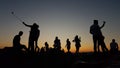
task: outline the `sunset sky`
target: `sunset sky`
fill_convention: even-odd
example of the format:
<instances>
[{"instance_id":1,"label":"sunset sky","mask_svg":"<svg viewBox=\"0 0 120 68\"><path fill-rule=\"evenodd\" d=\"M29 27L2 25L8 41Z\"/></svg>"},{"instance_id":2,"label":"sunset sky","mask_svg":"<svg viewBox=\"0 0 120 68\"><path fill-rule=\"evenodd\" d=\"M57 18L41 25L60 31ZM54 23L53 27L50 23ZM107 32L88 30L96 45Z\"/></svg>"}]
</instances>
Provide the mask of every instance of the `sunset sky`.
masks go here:
<instances>
[{"instance_id":1,"label":"sunset sky","mask_svg":"<svg viewBox=\"0 0 120 68\"><path fill-rule=\"evenodd\" d=\"M12 47L12 41L15 35L17 35L19 31L23 31L24 33L22 37L21 38L21 43L26 45L28 48L28 40L30 28L26 27L16 18L10 13L13 12L21 19L27 24L32 25L33 23L37 23L39 26L40 31L41 31L38 43L40 48L44 46L44 43L47 41L49 43L50 47L53 47L54 40L57 35L60 40L61 40L62 48L66 50L65 46L66 44L66 39L69 38L72 44L71 45L71 51L74 52L75 50L75 43L71 41L74 39L75 35L77 35L81 37L81 45L80 52L84 52L93 51L93 44L92 35L89 33L90 27L93 23L94 18L95 19L99 21L99 23L100 27L103 23L103 21L106 21L106 25L105 26L102 30L103 34L105 37L105 42L107 47L109 48L109 45L112 39L115 38L119 45L120 43L120 36L119 38L120 32L120 0L0 0L0 48L8 47Z\"/></svg>"}]
</instances>

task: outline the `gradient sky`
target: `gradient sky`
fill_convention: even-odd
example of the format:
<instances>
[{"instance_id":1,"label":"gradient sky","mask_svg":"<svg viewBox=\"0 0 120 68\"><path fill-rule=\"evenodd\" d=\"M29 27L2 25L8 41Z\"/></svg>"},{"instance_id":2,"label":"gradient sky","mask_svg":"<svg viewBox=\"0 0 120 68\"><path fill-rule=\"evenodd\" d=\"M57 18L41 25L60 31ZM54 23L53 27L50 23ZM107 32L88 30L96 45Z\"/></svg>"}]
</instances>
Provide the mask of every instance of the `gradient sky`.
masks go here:
<instances>
[{"instance_id":1,"label":"gradient sky","mask_svg":"<svg viewBox=\"0 0 120 68\"><path fill-rule=\"evenodd\" d=\"M70 50L74 52L75 48L75 43L71 41L73 40L75 35L77 35L81 37L81 45L80 52L93 51L93 46L92 35L89 33L90 27L93 23L94 18L95 19L99 20L99 25L102 25L103 21L106 21L106 25L105 26L102 30L103 34L105 37L105 42L107 47L109 48L109 45L111 41L113 38L120 44L120 39L119 37L120 33L119 28L120 30L120 0L0 0L0 46L1 48L6 47L11 47L12 45L12 41L15 35L18 34L19 31L23 31L24 33L22 37L21 38L21 43L26 45L27 47L28 45L27 44L29 35L30 28L26 27L17 19L10 13L12 12L13 10L15 14L25 22L28 24L32 25L35 22L41 27L39 28L41 32L38 43L40 48L43 47L45 42L47 41L52 48L53 44L53 43L56 36L61 40L62 48L66 50L65 46L66 44L66 39L69 38L72 44L72 49Z\"/></svg>"}]
</instances>

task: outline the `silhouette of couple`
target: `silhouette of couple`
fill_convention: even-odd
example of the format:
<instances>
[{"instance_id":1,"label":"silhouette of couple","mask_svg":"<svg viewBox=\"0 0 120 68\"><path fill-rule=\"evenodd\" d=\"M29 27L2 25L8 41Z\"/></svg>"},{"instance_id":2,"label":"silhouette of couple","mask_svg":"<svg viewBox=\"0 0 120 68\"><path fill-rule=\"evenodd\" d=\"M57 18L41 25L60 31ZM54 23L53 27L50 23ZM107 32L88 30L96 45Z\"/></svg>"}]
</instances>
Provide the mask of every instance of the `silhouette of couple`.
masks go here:
<instances>
[{"instance_id":1,"label":"silhouette of couple","mask_svg":"<svg viewBox=\"0 0 120 68\"><path fill-rule=\"evenodd\" d=\"M38 49L38 42L37 44L38 40L40 34L40 30L38 28L40 27L35 23L32 25L27 25L24 21L23 23L24 25L31 28L29 36L28 48L28 51L33 52L34 52L37 47ZM13 47L18 48L23 48L27 49L26 47L20 44L20 36L22 36L23 32L21 31L20 30L19 35L16 35L13 40ZM34 47L35 47L35 48L34 49Z\"/></svg>"},{"instance_id":2,"label":"silhouette of couple","mask_svg":"<svg viewBox=\"0 0 120 68\"><path fill-rule=\"evenodd\" d=\"M101 30L104 26L106 22L104 21L102 26L99 26L98 24L98 20L94 20L94 24L91 26L90 27L90 32L93 36L94 49L94 53L100 52L99 46L100 47L101 46L103 52L108 52L108 50L104 41L105 38L102 33Z\"/></svg>"}]
</instances>

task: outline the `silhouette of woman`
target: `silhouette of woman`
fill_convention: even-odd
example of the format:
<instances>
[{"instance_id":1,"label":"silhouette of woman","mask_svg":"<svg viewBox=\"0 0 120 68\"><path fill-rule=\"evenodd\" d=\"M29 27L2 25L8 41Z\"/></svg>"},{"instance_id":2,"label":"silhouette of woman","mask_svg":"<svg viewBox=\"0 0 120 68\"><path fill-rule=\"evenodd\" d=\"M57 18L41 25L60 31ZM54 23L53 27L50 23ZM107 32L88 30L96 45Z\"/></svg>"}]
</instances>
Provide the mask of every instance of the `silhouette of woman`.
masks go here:
<instances>
[{"instance_id":1,"label":"silhouette of woman","mask_svg":"<svg viewBox=\"0 0 120 68\"><path fill-rule=\"evenodd\" d=\"M71 43L68 38L66 41L67 44L66 45L68 52L70 52L71 44Z\"/></svg>"},{"instance_id":2,"label":"silhouette of woman","mask_svg":"<svg viewBox=\"0 0 120 68\"><path fill-rule=\"evenodd\" d=\"M77 37L79 36L77 35L76 35L73 41L74 43L75 41L76 53L80 52L79 51L80 46L81 48L81 43L80 45L81 39Z\"/></svg>"},{"instance_id":3,"label":"silhouette of woman","mask_svg":"<svg viewBox=\"0 0 120 68\"><path fill-rule=\"evenodd\" d=\"M23 23L24 25L31 28L30 32L29 37L28 47L29 51L34 52L34 42L37 49L38 47L38 42L37 44L38 40L40 34L40 30L38 29L39 27L40 26L35 23L32 24L34 25L27 25L24 21Z\"/></svg>"},{"instance_id":4,"label":"silhouette of woman","mask_svg":"<svg viewBox=\"0 0 120 68\"><path fill-rule=\"evenodd\" d=\"M45 48L47 52L49 49L49 45L46 41L45 44Z\"/></svg>"}]
</instances>

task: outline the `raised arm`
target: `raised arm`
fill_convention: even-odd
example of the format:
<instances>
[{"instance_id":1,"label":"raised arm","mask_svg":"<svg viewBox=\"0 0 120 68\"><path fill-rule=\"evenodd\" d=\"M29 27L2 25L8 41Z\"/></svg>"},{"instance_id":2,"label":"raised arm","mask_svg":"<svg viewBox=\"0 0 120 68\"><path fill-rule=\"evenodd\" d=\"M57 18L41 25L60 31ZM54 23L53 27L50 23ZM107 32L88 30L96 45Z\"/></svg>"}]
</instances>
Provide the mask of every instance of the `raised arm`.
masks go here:
<instances>
[{"instance_id":1,"label":"raised arm","mask_svg":"<svg viewBox=\"0 0 120 68\"><path fill-rule=\"evenodd\" d=\"M24 22L22 22L25 26L30 27L32 26L30 25L28 25Z\"/></svg>"},{"instance_id":2,"label":"raised arm","mask_svg":"<svg viewBox=\"0 0 120 68\"><path fill-rule=\"evenodd\" d=\"M104 21L103 20L103 24L100 28L100 29L103 28L106 22Z\"/></svg>"}]
</instances>

